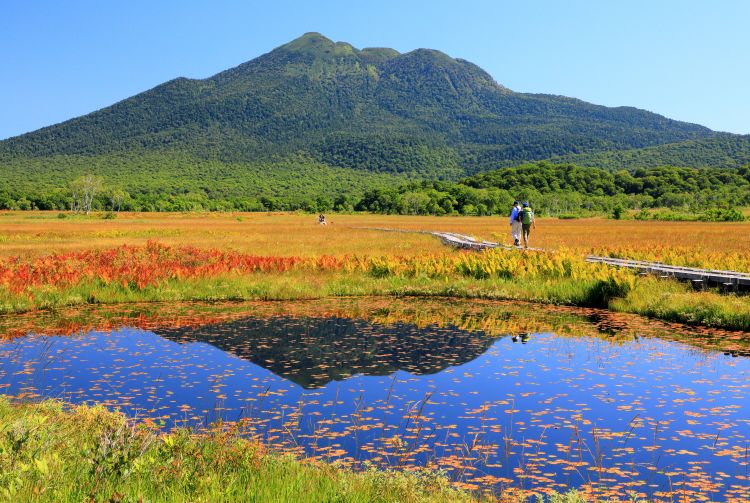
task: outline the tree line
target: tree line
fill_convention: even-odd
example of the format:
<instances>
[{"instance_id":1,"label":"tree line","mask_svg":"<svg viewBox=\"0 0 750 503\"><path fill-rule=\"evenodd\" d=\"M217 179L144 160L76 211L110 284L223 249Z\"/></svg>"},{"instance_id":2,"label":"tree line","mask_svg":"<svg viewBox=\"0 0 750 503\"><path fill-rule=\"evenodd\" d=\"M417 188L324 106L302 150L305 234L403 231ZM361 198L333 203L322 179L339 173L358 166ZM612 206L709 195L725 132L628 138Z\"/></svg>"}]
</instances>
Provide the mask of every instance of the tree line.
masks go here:
<instances>
[{"instance_id":1,"label":"tree line","mask_svg":"<svg viewBox=\"0 0 750 503\"><path fill-rule=\"evenodd\" d=\"M554 164L544 161L495 170L466 178L458 182L426 181L407 183L396 189L375 189L367 191L355 206L357 210L381 213L442 215L449 214L478 215L504 214L515 199L529 201L538 213L554 216L573 216L577 213L590 213L613 212L616 208L625 209L667 208L696 213L702 213L712 208L726 208L750 205L750 164L737 169L703 169L672 167L640 168L633 172L581 167L574 164Z\"/></svg>"},{"instance_id":2,"label":"tree line","mask_svg":"<svg viewBox=\"0 0 750 503\"><path fill-rule=\"evenodd\" d=\"M614 172L603 169L545 162L537 162L481 173L456 182L429 180L403 182L399 185L375 183L369 188L342 185L332 192L324 186L328 179L322 178L300 193L279 195L273 188L254 195L213 192L210 186L172 189L156 188L139 192L130 192L117 185L108 186L104 178L93 175L80 176L66 185L34 193L22 193L0 190L0 209L32 210L115 211L275 211L344 212L359 211L389 214L422 215L504 215L515 199L528 201L540 215L571 216L655 208L665 208L696 214L723 208L750 206L750 164L734 169L701 169L666 166Z\"/></svg>"}]
</instances>

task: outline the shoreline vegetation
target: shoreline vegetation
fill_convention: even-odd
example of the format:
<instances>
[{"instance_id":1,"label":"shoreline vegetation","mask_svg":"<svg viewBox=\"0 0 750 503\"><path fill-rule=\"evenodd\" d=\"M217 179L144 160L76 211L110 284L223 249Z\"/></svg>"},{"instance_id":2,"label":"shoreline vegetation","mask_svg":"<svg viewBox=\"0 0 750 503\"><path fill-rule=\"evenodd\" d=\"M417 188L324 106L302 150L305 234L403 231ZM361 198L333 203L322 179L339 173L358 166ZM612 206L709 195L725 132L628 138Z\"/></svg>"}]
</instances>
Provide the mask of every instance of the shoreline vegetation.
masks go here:
<instances>
[{"instance_id":1,"label":"shoreline vegetation","mask_svg":"<svg viewBox=\"0 0 750 503\"><path fill-rule=\"evenodd\" d=\"M16 313L38 309L54 309L66 306L146 302L276 300L374 296L447 297L526 301L547 304L603 308L619 312L643 315L667 321L737 330L750 330L750 303L742 295L724 295L710 291L693 291L690 286L673 281L637 276L633 272L585 262L582 255L566 250L551 252L529 252L493 250L478 253L452 251L412 256L261 256L238 252L183 246L172 246L149 240L145 245L123 245L118 247L48 255L33 259L15 257L0 260L0 313Z\"/></svg>"},{"instance_id":2,"label":"shoreline vegetation","mask_svg":"<svg viewBox=\"0 0 750 503\"><path fill-rule=\"evenodd\" d=\"M52 400L36 403L13 403L0 396L0 500L5 501L281 501L400 502L436 502L526 501L531 494L516 491L498 495L469 492L453 486L443 474L429 471L379 470L373 468L355 471L332 463L309 460L275 452L263 444L243 438L243 423L217 424L204 433L181 429L162 434L152 420L136 421L101 406L71 406ZM575 491L565 494L550 493L545 501L552 503L580 503L590 501Z\"/></svg>"}]
</instances>

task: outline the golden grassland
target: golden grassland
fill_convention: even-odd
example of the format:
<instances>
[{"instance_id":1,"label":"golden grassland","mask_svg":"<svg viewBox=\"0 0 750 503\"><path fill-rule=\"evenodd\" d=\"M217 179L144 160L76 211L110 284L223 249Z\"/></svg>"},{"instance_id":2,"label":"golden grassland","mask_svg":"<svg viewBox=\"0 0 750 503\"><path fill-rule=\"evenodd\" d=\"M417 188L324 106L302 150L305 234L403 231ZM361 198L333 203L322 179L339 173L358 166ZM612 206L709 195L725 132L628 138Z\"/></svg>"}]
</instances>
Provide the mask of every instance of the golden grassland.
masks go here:
<instances>
[{"instance_id":1,"label":"golden grassland","mask_svg":"<svg viewBox=\"0 0 750 503\"><path fill-rule=\"evenodd\" d=\"M155 239L166 244L225 248L258 255L294 256L345 255L413 255L446 251L439 241L427 235L382 232L363 229L373 227L409 230L432 230L456 232L508 244L511 240L507 219L503 217L448 217L373 215L330 215L328 227L318 226L316 215L269 213L120 213L114 220L105 220L98 217L57 219L58 212L0 212L0 256L37 256L51 253L110 247L123 244L138 245ZM696 253L750 254L750 222L743 223L620 221L598 218L567 220L540 218L532 235L533 245L551 249L566 248L584 253L606 250L634 250L644 252L663 249L686 250Z\"/></svg>"},{"instance_id":2,"label":"golden grassland","mask_svg":"<svg viewBox=\"0 0 750 503\"><path fill-rule=\"evenodd\" d=\"M663 261L676 264L750 271L750 223L619 221L597 218L574 220L539 219L532 244L551 251L543 253L494 251L483 253L453 251L428 234L381 231L372 228L452 231L506 243L510 241L508 220L500 217L424 217L369 215L331 215L328 226L319 226L315 215L254 213L120 214L110 221L97 216L59 218L56 212L4 212L0 214L0 310L5 313L72 305L172 301L209 300L290 299L374 295L440 296L524 300L547 303L614 309L678 322L745 330L750 329L750 302L747 296L691 291L686 285L646 278L583 262L586 253Z\"/></svg>"}]
</instances>

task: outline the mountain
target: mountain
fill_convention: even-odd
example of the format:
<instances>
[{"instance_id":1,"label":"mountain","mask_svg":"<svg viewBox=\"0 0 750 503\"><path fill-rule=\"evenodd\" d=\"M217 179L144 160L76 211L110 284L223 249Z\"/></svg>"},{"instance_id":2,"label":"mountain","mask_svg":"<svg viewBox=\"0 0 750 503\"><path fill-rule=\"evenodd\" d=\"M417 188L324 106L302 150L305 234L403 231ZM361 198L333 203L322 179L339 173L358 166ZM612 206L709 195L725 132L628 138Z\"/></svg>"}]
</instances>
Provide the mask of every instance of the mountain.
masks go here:
<instances>
[{"instance_id":1,"label":"mountain","mask_svg":"<svg viewBox=\"0 0 750 503\"><path fill-rule=\"evenodd\" d=\"M356 49L347 43L336 43L317 33L309 33L266 54L206 79L178 78L96 112L2 142L0 148L6 155L45 156L60 154L109 154L117 152L172 149L229 161L249 161L302 151L325 164L375 171L427 171L439 168L466 173L494 167L498 161L538 159L584 151L633 148L716 136L710 129L629 107L608 108L561 96L516 93L498 84L478 66L434 50L419 49L403 54L391 49Z\"/></svg>"},{"instance_id":2,"label":"mountain","mask_svg":"<svg viewBox=\"0 0 750 503\"><path fill-rule=\"evenodd\" d=\"M685 145L688 155L705 142L739 142L747 147L747 138L721 133L631 107L608 108L561 96L519 93L502 86L478 66L435 50L419 49L403 54L388 48L357 49L347 43L334 42L317 33L308 33L255 59L205 79L178 78L93 113L0 142L0 168L7 183L0 190L0 203L55 192L58 202L32 203L38 207L59 207L66 184L79 175L93 171L137 199L174 198L190 192L191 198L284 197L334 197L341 188L360 193L369 183L384 186L408 178L453 179L523 161L574 156L614 152ZM703 165L725 165L731 154L717 155L715 148ZM702 151L693 156L693 162L703 162ZM174 207L150 203L142 208ZM313 181L305 178L310 169L315 173ZM241 207L254 208L252 200Z\"/></svg>"}]
</instances>

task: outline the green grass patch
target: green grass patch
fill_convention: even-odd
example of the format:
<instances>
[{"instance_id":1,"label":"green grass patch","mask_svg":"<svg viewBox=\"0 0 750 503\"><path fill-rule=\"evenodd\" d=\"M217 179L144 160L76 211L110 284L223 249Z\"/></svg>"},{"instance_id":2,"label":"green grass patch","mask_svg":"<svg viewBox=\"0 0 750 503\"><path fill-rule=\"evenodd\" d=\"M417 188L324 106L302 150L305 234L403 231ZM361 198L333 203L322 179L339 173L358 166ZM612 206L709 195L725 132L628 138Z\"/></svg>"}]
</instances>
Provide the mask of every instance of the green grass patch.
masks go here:
<instances>
[{"instance_id":1,"label":"green grass patch","mask_svg":"<svg viewBox=\"0 0 750 503\"><path fill-rule=\"evenodd\" d=\"M661 281L654 278L645 278L637 283L636 287L623 298L613 299L609 306L612 310L643 315L668 321L711 327L750 331L750 299L746 296L731 294L721 294L711 291L695 292L688 285L671 281Z\"/></svg>"},{"instance_id":2,"label":"green grass patch","mask_svg":"<svg viewBox=\"0 0 750 503\"><path fill-rule=\"evenodd\" d=\"M220 502L224 501L389 502L478 501L479 497L452 489L445 478L430 472L412 473L370 470L356 472L325 463L298 460L288 455L275 454L262 445L245 440L237 428L218 428L201 435L184 430L162 434L101 407L80 406L66 411L60 403L50 401L37 404L13 405L0 396L0 501L193 501Z\"/></svg>"}]
</instances>

